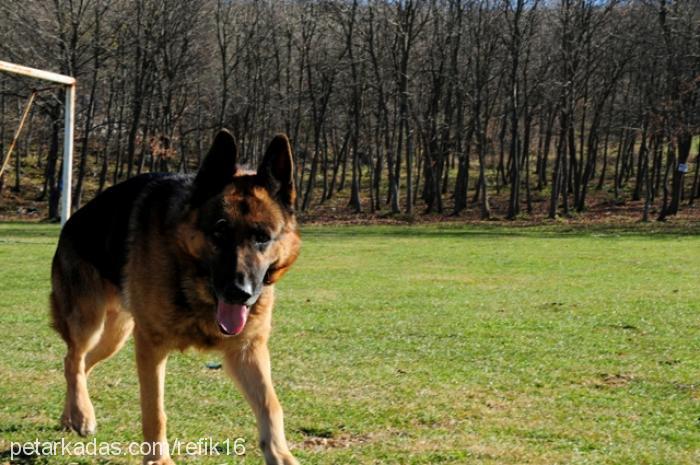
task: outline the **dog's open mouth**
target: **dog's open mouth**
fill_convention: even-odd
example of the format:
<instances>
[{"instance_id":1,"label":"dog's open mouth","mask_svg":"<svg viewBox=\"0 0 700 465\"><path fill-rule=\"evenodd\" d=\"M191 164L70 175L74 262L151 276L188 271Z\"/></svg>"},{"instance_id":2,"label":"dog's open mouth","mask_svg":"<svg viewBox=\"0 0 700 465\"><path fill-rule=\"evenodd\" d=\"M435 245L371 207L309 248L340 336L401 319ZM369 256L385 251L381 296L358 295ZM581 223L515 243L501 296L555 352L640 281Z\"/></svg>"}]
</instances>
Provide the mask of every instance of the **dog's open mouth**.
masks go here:
<instances>
[{"instance_id":1,"label":"dog's open mouth","mask_svg":"<svg viewBox=\"0 0 700 465\"><path fill-rule=\"evenodd\" d=\"M217 308L217 322L222 333L229 336L234 336L240 334L244 329L249 313L249 309L247 305L243 304L229 304L220 299L219 298Z\"/></svg>"}]
</instances>

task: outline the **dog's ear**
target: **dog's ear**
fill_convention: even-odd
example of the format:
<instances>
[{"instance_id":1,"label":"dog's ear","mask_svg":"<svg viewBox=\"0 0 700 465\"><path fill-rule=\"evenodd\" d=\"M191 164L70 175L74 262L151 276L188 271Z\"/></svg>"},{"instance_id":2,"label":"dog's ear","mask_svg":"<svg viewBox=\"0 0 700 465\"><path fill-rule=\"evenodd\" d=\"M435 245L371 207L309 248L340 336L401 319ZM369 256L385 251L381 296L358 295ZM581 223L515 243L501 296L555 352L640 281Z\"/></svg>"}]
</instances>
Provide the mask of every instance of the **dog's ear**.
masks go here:
<instances>
[{"instance_id":1,"label":"dog's ear","mask_svg":"<svg viewBox=\"0 0 700 465\"><path fill-rule=\"evenodd\" d=\"M257 173L259 177L272 196L276 198L281 204L290 209L292 209L294 205L296 195L294 181L294 165L292 153L289 141L286 135L281 134L274 137L269 146L258 169Z\"/></svg>"},{"instance_id":2,"label":"dog's ear","mask_svg":"<svg viewBox=\"0 0 700 465\"><path fill-rule=\"evenodd\" d=\"M204 160L197 174L193 183L192 195L190 203L195 208L200 206L210 198L222 191L225 186L231 182L236 171L236 167L238 152L236 142L233 136L229 131L222 129L216 136L209 151Z\"/></svg>"}]
</instances>

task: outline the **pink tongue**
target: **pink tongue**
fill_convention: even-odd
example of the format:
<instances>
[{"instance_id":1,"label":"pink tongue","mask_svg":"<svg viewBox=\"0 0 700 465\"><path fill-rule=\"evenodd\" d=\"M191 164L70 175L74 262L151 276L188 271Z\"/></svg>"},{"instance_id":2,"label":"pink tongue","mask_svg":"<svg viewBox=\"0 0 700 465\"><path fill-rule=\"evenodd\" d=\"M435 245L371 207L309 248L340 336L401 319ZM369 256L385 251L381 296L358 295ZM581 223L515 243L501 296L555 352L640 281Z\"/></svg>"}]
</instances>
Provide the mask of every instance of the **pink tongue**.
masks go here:
<instances>
[{"instance_id":1,"label":"pink tongue","mask_svg":"<svg viewBox=\"0 0 700 465\"><path fill-rule=\"evenodd\" d=\"M219 300L217 307L217 320L222 331L229 335L237 335L242 331L248 318L249 310L247 306L242 304L229 304Z\"/></svg>"}]
</instances>

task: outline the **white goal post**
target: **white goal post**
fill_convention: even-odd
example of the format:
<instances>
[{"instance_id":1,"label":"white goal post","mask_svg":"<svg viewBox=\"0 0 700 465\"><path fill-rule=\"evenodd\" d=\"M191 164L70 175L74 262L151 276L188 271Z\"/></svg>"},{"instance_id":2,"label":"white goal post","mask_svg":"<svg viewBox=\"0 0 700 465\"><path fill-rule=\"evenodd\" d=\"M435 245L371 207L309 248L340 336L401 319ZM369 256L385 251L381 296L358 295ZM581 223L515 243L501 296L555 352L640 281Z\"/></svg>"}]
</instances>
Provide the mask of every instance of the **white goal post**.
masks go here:
<instances>
[{"instance_id":1,"label":"white goal post","mask_svg":"<svg viewBox=\"0 0 700 465\"><path fill-rule=\"evenodd\" d=\"M72 172L73 150L75 101L76 87L76 79L72 77L51 72L23 66L7 62L0 61L0 72L6 72L61 84L65 87L64 134L63 166L62 175L61 210L61 225L64 225L71 213Z\"/></svg>"}]
</instances>

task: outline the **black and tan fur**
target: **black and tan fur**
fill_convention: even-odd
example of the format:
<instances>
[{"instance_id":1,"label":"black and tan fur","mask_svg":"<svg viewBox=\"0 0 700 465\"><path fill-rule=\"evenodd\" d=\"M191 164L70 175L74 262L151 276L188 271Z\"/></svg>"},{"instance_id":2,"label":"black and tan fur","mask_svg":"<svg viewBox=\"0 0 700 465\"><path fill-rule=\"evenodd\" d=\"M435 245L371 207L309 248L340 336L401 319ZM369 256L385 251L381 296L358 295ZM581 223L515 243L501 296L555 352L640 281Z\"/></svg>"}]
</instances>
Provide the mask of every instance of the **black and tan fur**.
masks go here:
<instances>
[{"instance_id":1,"label":"black and tan fur","mask_svg":"<svg viewBox=\"0 0 700 465\"><path fill-rule=\"evenodd\" d=\"M285 136L274 137L256 174L242 171L236 166L237 148L232 135L221 130L196 176L150 174L138 176L108 189L77 212L64 226L53 262L51 304L53 323L69 348L64 362L67 391L62 424L82 435L93 434L97 423L87 387L87 378L94 365L119 351L130 334L134 335L139 380L144 441L155 445L153 454L144 457L144 463L159 465L172 464L167 443L163 393L167 353L191 347L221 351L224 355L225 366L251 406L257 420L261 446L267 464L298 464L290 453L284 436L282 411L271 382L268 346L275 283L296 259L301 244L293 209L295 195L291 149ZM224 334L216 320L217 300L239 304L247 302L250 313L241 333L234 336Z\"/></svg>"}]
</instances>

